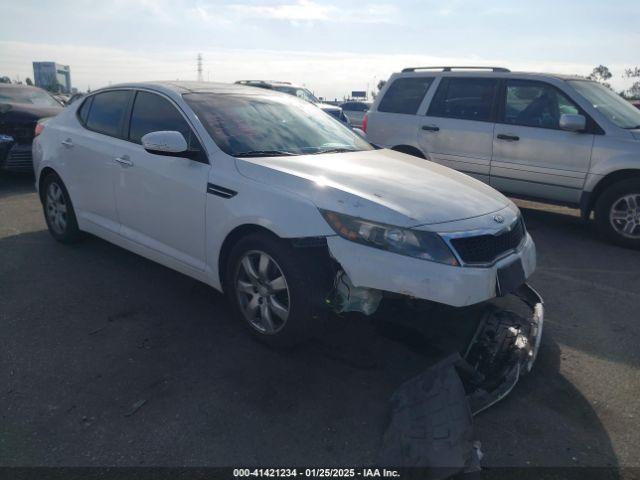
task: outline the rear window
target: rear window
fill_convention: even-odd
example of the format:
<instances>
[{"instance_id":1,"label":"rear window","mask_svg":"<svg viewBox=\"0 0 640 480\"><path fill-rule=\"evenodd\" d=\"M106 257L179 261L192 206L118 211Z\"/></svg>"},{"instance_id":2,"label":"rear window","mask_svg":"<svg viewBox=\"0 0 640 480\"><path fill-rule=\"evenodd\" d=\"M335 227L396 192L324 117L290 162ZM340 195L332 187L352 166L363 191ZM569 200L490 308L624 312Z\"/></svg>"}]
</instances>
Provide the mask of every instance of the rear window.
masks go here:
<instances>
[{"instance_id":1,"label":"rear window","mask_svg":"<svg viewBox=\"0 0 640 480\"><path fill-rule=\"evenodd\" d=\"M419 107L429 87L433 81L433 77L413 77L411 78L401 78L397 79L390 85L380 103L377 110L381 112L409 114L416 114Z\"/></svg>"},{"instance_id":2,"label":"rear window","mask_svg":"<svg viewBox=\"0 0 640 480\"><path fill-rule=\"evenodd\" d=\"M78 115L80 119L83 124L86 124L88 116L88 115L93 97L88 97L83 103L80 108L78 112Z\"/></svg>"},{"instance_id":3,"label":"rear window","mask_svg":"<svg viewBox=\"0 0 640 480\"><path fill-rule=\"evenodd\" d=\"M97 94L93 98L92 104L89 112L86 124L87 128L97 132L116 137L120 136L122 121L128 105L130 92L126 90L116 90Z\"/></svg>"},{"instance_id":4,"label":"rear window","mask_svg":"<svg viewBox=\"0 0 640 480\"><path fill-rule=\"evenodd\" d=\"M497 87L497 80L484 78L443 78L434 97L427 114L429 116L484 121L490 120Z\"/></svg>"}]
</instances>

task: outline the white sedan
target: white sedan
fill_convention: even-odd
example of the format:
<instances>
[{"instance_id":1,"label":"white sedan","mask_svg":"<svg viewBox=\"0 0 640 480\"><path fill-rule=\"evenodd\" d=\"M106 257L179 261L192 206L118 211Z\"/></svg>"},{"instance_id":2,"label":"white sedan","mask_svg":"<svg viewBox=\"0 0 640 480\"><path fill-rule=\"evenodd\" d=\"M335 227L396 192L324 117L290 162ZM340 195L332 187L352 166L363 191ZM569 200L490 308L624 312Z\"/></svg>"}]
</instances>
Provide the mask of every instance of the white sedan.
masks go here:
<instances>
[{"instance_id":1,"label":"white sedan","mask_svg":"<svg viewBox=\"0 0 640 480\"><path fill-rule=\"evenodd\" d=\"M459 307L473 304L516 291L535 270L535 247L515 204L489 186L451 169L401 153L373 147L349 129L309 103L281 93L238 85L172 82L128 84L104 88L69 106L56 117L38 127L33 147L36 182L50 234L62 243L77 240L84 230L224 291L239 319L259 338L274 345L292 344L310 335L328 309L373 312L381 298L389 292Z\"/></svg>"}]
</instances>

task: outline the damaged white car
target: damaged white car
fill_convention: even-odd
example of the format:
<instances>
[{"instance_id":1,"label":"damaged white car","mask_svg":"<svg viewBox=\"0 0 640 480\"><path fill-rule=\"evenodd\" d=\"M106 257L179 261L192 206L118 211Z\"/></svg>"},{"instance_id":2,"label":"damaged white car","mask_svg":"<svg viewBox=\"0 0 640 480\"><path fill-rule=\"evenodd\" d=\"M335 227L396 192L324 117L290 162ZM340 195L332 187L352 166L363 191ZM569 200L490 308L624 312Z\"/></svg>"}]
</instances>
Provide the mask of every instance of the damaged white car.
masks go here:
<instances>
[{"instance_id":1,"label":"damaged white car","mask_svg":"<svg viewBox=\"0 0 640 480\"><path fill-rule=\"evenodd\" d=\"M536 267L535 247L516 205L494 189L464 174L402 153L375 148L319 108L288 95L248 86L174 82L129 84L97 90L46 123L39 124L33 147L36 182L48 227L55 240L70 243L86 231L206 283L225 292L237 315L259 339L275 345L293 344L311 335L328 311L357 310L371 314L385 295L400 295L461 308L514 292L538 310L535 322L542 322L541 301L524 283ZM528 335L528 362L532 363L541 333L537 325Z\"/></svg>"}]
</instances>

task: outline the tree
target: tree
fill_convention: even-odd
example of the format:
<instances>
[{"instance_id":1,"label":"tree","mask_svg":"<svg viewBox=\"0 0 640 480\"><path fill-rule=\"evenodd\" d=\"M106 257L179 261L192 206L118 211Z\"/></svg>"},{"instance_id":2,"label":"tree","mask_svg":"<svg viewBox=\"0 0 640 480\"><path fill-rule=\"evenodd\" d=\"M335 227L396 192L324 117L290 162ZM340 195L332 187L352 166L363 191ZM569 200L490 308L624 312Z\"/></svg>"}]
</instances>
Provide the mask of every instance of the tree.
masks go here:
<instances>
[{"instance_id":1,"label":"tree","mask_svg":"<svg viewBox=\"0 0 640 480\"><path fill-rule=\"evenodd\" d=\"M10 78L6 76L2 76L1 78L0 76L0 83L6 84L10 84L11 82Z\"/></svg>"},{"instance_id":2,"label":"tree","mask_svg":"<svg viewBox=\"0 0 640 480\"><path fill-rule=\"evenodd\" d=\"M374 99L376 98L378 94L386 84L388 82L385 80L380 80L377 84L376 89L377 87L377 91L373 91L371 92L372 96Z\"/></svg>"},{"instance_id":3,"label":"tree","mask_svg":"<svg viewBox=\"0 0 640 480\"><path fill-rule=\"evenodd\" d=\"M607 66L602 65L598 65L600 66L595 67L592 72L587 78L598 82L609 88L610 88L610 84L606 81L613 77L611 73Z\"/></svg>"},{"instance_id":4,"label":"tree","mask_svg":"<svg viewBox=\"0 0 640 480\"><path fill-rule=\"evenodd\" d=\"M28 76L25 80L26 85L31 86L33 86L33 82L32 81Z\"/></svg>"},{"instance_id":5,"label":"tree","mask_svg":"<svg viewBox=\"0 0 640 480\"><path fill-rule=\"evenodd\" d=\"M640 99L640 80L636 80L629 89L625 92L625 96L632 100ZM625 70L625 76L628 78L640 78L640 67L630 68Z\"/></svg>"}]
</instances>

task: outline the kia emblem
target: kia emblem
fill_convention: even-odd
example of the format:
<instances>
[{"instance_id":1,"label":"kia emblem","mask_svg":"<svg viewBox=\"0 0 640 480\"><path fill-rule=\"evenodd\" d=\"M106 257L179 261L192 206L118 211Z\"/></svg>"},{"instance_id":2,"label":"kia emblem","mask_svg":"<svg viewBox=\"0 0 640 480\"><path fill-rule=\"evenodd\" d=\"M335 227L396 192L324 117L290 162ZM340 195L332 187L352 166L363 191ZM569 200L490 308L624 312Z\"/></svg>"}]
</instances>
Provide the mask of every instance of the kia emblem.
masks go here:
<instances>
[{"instance_id":1,"label":"kia emblem","mask_svg":"<svg viewBox=\"0 0 640 480\"><path fill-rule=\"evenodd\" d=\"M495 215L493 218L493 220L497 223L501 224L504 223L505 218L501 215Z\"/></svg>"}]
</instances>

